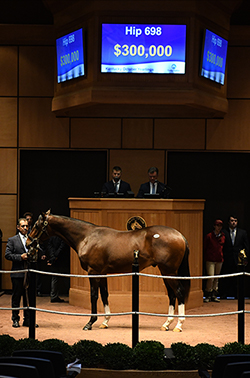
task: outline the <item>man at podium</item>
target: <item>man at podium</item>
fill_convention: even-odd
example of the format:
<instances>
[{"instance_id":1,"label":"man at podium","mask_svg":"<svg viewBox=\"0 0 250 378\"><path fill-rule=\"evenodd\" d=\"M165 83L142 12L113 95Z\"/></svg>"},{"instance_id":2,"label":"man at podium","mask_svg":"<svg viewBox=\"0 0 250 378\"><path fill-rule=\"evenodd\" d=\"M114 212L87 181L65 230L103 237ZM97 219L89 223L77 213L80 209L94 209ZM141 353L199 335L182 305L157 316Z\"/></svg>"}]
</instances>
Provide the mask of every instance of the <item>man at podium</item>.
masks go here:
<instances>
[{"instance_id":1,"label":"man at podium","mask_svg":"<svg viewBox=\"0 0 250 378\"><path fill-rule=\"evenodd\" d=\"M120 194L124 194L124 196L127 192L131 192L131 189L130 184L122 180L121 179L122 173L122 169L118 166L114 166L112 170L112 180L109 181L104 184L102 188L102 193L107 196L110 194L118 195Z\"/></svg>"},{"instance_id":2,"label":"man at podium","mask_svg":"<svg viewBox=\"0 0 250 378\"><path fill-rule=\"evenodd\" d=\"M165 185L165 184L158 181L158 175L159 171L157 167L150 167L148 171L148 173L149 181L141 185L138 192L137 197L138 198L169 198L171 189Z\"/></svg>"}]
</instances>

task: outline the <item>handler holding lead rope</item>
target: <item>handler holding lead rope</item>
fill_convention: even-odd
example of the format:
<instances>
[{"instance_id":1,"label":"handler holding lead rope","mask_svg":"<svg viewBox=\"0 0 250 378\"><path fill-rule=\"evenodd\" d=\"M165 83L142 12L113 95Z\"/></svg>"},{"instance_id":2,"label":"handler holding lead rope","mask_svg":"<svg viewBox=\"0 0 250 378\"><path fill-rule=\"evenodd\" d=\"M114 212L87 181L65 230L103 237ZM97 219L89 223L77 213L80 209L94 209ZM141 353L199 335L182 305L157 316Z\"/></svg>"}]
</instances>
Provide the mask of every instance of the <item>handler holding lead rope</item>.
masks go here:
<instances>
[{"instance_id":1,"label":"handler holding lead rope","mask_svg":"<svg viewBox=\"0 0 250 378\"><path fill-rule=\"evenodd\" d=\"M12 261L12 270L16 271L20 271L24 270L28 266L25 266L28 259L28 249L26 248L26 244L28 229L28 222L25 218L21 218L18 220L17 227L18 233L14 236L8 239L5 254L5 259ZM27 307L28 303L29 290L27 288L28 294L26 296L25 277L25 272L20 272L16 273L11 273L12 289L12 308L20 308L21 297L23 297L23 307ZM19 310L12 309L12 315L13 327L16 328L20 327L19 320L20 322ZM24 315L23 326L29 326L30 319L29 316L29 310L24 310Z\"/></svg>"}]
</instances>

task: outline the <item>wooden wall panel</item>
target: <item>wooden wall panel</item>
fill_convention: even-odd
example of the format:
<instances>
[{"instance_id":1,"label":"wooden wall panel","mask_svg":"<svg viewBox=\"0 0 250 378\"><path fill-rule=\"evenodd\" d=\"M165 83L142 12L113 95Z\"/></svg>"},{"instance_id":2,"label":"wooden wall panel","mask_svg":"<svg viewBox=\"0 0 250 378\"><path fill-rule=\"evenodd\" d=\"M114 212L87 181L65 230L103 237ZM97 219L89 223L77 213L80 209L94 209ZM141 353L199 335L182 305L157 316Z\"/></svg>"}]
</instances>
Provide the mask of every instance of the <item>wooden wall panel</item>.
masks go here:
<instances>
[{"instance_id":1,"label":"wooden wall panel","mask_svg":"<svg viewBox=\"0 0 250 378\"><path fill-rule=\"evenodd\" d=\"M14 194L12 193L17 193L17 150L15 149L2 148L0 151L1 170L0 171L0 193L7 194L7 193Z\"/></svg>"},{"instance_id":2,"label":"wooden wall panel","mask_svg":"<svg viewBox=\"0 0 250 378\"><path fill-rule=\"evenodd\" d=\"M17 64L18 58L17 51L18 51L16 46L0 46L0 70L1 74L0 87L0 96L17 96L17 77L18 71ZM4 32L5 36L6 38L6 34Z\"/></svg>"},{"instance_id":3,"label":"wooden wall panel","mask_svg":"<svg viewBox=\"0 0 250 378\"><path fill-rule=\"evenodd\" d=\"M15 98L0 98L0 126L1 124L0 131L0 147L17 147L17 99Z\"/></svg>"},{"instance_id":4,"label":"wooden wall panel","mask_svg":"<svg viewBox=\"0 0 250 378\"><path fill-rule=\"evenodd\" d=\"M162 148L171 149L204 149L205 145L205 120L195 119L155 119L154 148L159 149L157 148L164 149Z\"/></svg>"},{"instance_id":5,"label":"wooden wall panel","mask_svg":"<svg viewBox=\"0 0 250 378\"><path fill-rule=\"evenodd\" d=\"M103 118L84 118L82 119L72 119L71 124L71 147L74 148L121 148L121 119Z\"/></svg>"},{"instance_id":6,"label":"wooden wall panel","mask_svg":"<svg viewBox=\"0 0 250 378\"><path fill-rule=\"evenodd\" d=\"M20 98L19 105L19 133L20 147L24 147L65 148L69 147L69 120L66 118L56 118L55 114L51 112L51 98Z\"/></svg>"},{"instance_id":7,"label":"wooden wall panel","mask_svg":"<svg viewBox=\"0 0 250 378\"><path fill-rule=\"evenodd\" d=\"M207 121L207 146L206 146L208 150L235 150L239 151L250 150L250 130L249 126L250 118L250 100L229 100L229 111L227 115L224 119L211 119Z\"/></svg>"},{"instance_id":8,"label":"wooden wall panel","mask_svg":"<svg viewBox=\"0 0 250 378\"><path fill-rule=\"evenodd\" d=\"M228 50L228 93L227 91L228 98L250 98L250 78L249 74L250 60L250 46L246 47L230 47Z\"/></svg>"},{"instance_id":9,"label":"wooden wall panel","mask_svg":"<svg viewBox=\"0 0 250 378\"><path fill-rule=\"evenodd\" d=\"M154 166L158 167L159 171L159 181L164 182L165 180L164 170L165 168L165 155L164 151L146 150L110 150L110 162L109 171L111 172L113 166L117 165L121 166L123 171L122 178L125 181L130 183L132 191L137 195L140 185L148 181L148 176L147 172L150 167Z\"/></svg>"},{"instance_id":10,"label":"wooden wall panel","mask_svg":"<svg viewBox=\"0 0 250 378\"><path fill-rule=\"evenodd\" d=\"M55 50L54 46L21 46L19 50L19 96L53 96L54 92L54 82Z\"/></svg>"},{"instance_id":11,"label":"wooden wall panel","mask_svg":"<svg viewBox=\"0 0 250 378\"><path fill-rule=\"evenodd\" d=\"M153 148L153 119L137 119L133 118L131 119L124 119L122 126L122 148L133 148L131 149L137 148L148 149Z\"/></svg>"},{"instance_id":12,"label":"wooden wall panel","mask_svg":"<svg viewBox=\"0 0 250 378\"><path fill-rule=\"evenodd\" d=\"M15 235L16 231L17 215L16 209L17 199L17 195L0 195L0 221L1 219L0 227L3 233L3 241L7 241L8 238L14 235Z\"/></svg>"},{"instance_id":13,"label":"wooden wall panel","mask_svg":"<svg viewBox=\"0 0 250 378\"><path fill-rule=\"evenodd\" d=\"M3 273L5 274L1 274L1 286L2 290L10 290L12 289L12 285L10 275L9 273ZM2 268L3 270L10 271L12 266L12 262L5 259L5 255L6 243L7 242L2 243L2 257L1 255Z\"/></svg>"}]
</instances>

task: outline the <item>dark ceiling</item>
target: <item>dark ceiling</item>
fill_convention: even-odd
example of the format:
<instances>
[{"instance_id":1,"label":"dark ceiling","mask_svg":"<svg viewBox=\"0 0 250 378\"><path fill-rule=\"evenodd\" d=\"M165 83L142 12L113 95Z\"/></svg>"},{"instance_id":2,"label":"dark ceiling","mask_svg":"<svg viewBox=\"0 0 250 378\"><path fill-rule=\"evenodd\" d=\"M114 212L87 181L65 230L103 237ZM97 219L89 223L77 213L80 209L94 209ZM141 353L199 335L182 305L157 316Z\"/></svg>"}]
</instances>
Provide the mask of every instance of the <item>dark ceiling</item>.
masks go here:
<instances>
[{"instance_id":1,"label":"dark ceiling","mask_svg":"<svg viewBox=\"0 0 250 378\"><path fill-rule=\"evenodd\" d=\"M53 16L51 12L47 9L42 0L0 0L0 24L53 24ZM250 25L250 0L243 0L240 6L233 14L231 18L231 25Z\"/></svg>"}]
</instances>

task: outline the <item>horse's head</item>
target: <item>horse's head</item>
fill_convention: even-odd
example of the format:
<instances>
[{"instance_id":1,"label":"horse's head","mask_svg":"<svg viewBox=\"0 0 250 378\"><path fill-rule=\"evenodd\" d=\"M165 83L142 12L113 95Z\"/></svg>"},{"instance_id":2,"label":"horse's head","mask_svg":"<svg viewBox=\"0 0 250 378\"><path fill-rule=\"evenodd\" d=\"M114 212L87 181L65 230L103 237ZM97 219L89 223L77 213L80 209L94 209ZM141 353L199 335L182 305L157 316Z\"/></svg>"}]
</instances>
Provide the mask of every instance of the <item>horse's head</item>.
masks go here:
<instances>
[{"instance_id":1,"label":"horse's head","mask_svg":"<svg viewBox=\"0 0 250 378\"><path fill-rule=\"evenodd\" d=\"M38 253L40 249L40 241L43 241L49 238L50 236L48 232L48 226L49 224L48 219L49 214L50 216L50 211L49 209L46 213L42 213L40 214L31 231L28 236L28 238L26 242L26 246L28 249L28 256L29 260L33 261L37 261Z\"/></svg>"},{"instance_id":2,"label":"horse's head","mask_svg":"<svg viewBox=\"0 0 250 378\"><path fill-rule=\"evenodd\" d=\"M246 256L245 249L243 249L239 251L238 258L238 265L242 265L246 266L248 263L247 254Z\"/></svg>"}]
</instances>

